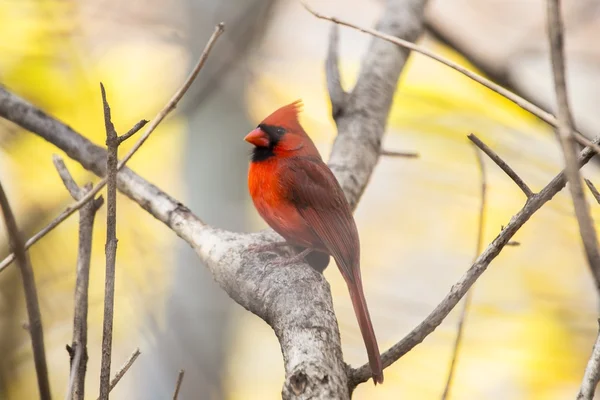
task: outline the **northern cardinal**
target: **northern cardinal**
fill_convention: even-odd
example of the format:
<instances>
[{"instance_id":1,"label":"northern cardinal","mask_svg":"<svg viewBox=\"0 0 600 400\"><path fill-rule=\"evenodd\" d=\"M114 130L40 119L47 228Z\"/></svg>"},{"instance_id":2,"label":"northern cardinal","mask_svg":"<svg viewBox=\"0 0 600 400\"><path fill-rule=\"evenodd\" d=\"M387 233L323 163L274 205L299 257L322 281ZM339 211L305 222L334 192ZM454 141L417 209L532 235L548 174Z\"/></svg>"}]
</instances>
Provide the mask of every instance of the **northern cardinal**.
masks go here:
<instances>
[{"instance_id":1,"label":"northern cardinal","mask_svg":"<svg viewBox=\"0 0 600 400\"><path fill-rule=\"evenodd\" d=\"M249 191L256 209L264 220L291 245L306 248L287 262L299 261L312 251L330 254L335 260L348 287L355 312L367 351L370 366L375 384L383 382L382 362L363 291L360 269L360 247L358 233L349 204L333 173L323 161L313 142L301 126L297 117L303 102L299 100L274 111L243 139L254 145L250 163L248 181Z\"/></svg>"}]
</instances>

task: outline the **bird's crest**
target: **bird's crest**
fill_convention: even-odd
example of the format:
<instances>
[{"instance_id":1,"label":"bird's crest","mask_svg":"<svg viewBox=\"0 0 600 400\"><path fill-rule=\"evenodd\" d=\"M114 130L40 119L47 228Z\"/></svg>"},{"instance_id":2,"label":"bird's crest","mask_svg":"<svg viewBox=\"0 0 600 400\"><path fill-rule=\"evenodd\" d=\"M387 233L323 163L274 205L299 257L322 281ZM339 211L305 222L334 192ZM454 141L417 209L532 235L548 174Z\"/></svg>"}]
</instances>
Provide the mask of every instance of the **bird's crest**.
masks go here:
<instances>
[{"instance_id":1,"label":"bird's crest","mask_svg":"<svg viewBox=\"0 0 600 400\"><path fill-rule=\"evenodd\" d=\"M299 126L298 115L302 110L303 106L302 100L298 99L290 104L281 107L275 111L263 120L262 123L267 125L276 126L280 126L289 128L293 128L295 126Z\"/></svg>"}]
</instances>

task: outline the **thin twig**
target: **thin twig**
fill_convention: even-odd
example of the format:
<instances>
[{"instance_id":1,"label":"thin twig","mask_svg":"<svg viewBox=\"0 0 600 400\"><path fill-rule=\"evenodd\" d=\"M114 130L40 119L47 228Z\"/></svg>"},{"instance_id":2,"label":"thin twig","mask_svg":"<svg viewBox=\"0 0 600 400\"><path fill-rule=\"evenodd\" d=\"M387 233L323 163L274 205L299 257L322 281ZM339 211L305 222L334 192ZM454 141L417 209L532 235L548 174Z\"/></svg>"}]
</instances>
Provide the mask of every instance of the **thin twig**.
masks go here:
<instances>
[{"instance_id":1,"label":"thin twig","mask_svg":"<svg viewBox=\"0 0 600 400\"><path fill-rule=\"evenodd\" d=\"M79 211L79 239L74 302L73 334L72 343L68 348L71 358L71 372L66 399L83 400L85 391L85 376L87 368L88 355L87 350L87 323L89 275L94 221L96 213L104 201L101 196L84 205ZM81 200L92 188L92 183L87 183L82 189L75 183L64 162L59 156L53 155L53 162L61 178L74 200Z\"/></svg>"},{"instance_id":2,"label":"thin twig","mask_svg":"<svg viewBox=\"0 0 600 400\"><path fill-rule=\"evenodd\" d=\"M100 400L108 400L109 395L111 358L112 352L112 342L114 310L115 273L117 244L116 229L116 214L117 172L119 139L111 119L111 113L104 87L100 83L104 112L104 116L106 133L107 155L107 229L105 250L106 254L105 291L102 348L101 370L100 377Z\"/></svg>"},{"instance_id":3,"label":"thin twig","mask_svg":"<svg viewBox=\"0 0 600 400\"><path fill-rule=\"evenodd\" d=\"M179 372L177 379L174 393L172 398L173 400L177 400L181 386L184 376L185 372L182 368Z\"/></svg>"},{"instance_id":4,"label":"thin twig","mask_svg":"<svg viewBox=\"0 0 600 400\"><path fill-rule=\"evenodd\" d=\"M593 347L592 354L587 364L581 386L576 400L593 400L598 383L600 380L600 330Z\"/></svg>"},{"instance_id":5,"label":"thin twig","mask_svg":"<svg viewBox=\"0 0 600 400\"><path fill-rule=\"evenodd\" d=\"M584 179L590 191L598 203L600 204L600 194L594 185L590 180L586 179Z\"/></svg>"},{"instance_id":6,"label":"thin twig","mask_svg":"<svg viewBox=\"0 0 600 400\"><path fill-rule=\"evenodd\" d=\"M460 313L456 339L454 344L452 357L445 387L441 399L448 399L451 388L459 352L461 347L467 313L470 306L473 291L472 289L467 292L464 300L462 309ZM472 262L474 263L482 250L483 244L483 239L485 223L486 197L487 182L486 175L485 165L479 149L474 148L480 173L481 179L480 204L478 223L477 236L474 256Z\"/></svg>"},{"instance_id":7,"label":"thin twig","mask_svg":"<svg viewBox=\"0 0 600 400\"><path fill-rule=\"evenodd\" d=\"M139 349L140 348L136 348L134 352L130 356L128 360L121 367L110 382L110 386L109 391L112 391L119 382L137 359L141 353ZM100 400L100 398L96 399Z\"/></svg>"},{"instance_id":8,"label":"thin twig","mask_svg":"<svg viewBox=\"0 0 600 400\"><path fill-rule=\"evenodd\" d=\"M419 153L413 152L401 152L395 151L381 150L380 153L381 156L395 157L408 158L417 158L420 156Z\"/></svg>"},{"instance_id":9,"label":"thin twig","mask_svg":"<svg viewBox=\"0 0 600 400\"><path fill-rule=\"evenodd\" d=\"M493 150L480 140L477 136L473 134L469 134L468 138L487 155L491 159L506 173L528 198L529 198L535 194L532 191L528 186L510 166L499 156Z\"/></svg>"},{"instance_id":10,"label":"thin twig","mask_svg":"<svg viewBox=\"0 0 600 400\"><path fill-rule=\"evenodd\" d=\"M70 369L68 385L65 397L65 400L71 400L74 398L75 386L76 382L80 377L78 373L81 363L83 355L83 350L82 346L78 346L74 348L66 344L66 348L70 358ZM81 390L76 393L82 393ZM85 373L85 367L84 370Z\"/></svg>"},{"instance_id":11,"label":"thin twig","mask_svg":"<svg viewBox=\"0 0 600 400\"><path fill-rule=\"evenodd\" d=\"M120 143L124 142L146 125L149 121L145 120L141 120L132 127L129 131L118 138L119 142Z\"/></svg>"},{"instance_id":12,"label":"thin twig","mask_svg":"<svg viewBox=\"0 0 600 400\"><path fill-rule=\"evenodd\" d=\"M412 50L437 61L451 68L506 98L518 106L531 113L550 125L554 127L558 127L558 121L555 116L499 85L471 71L462 66L457 63L443 57L424 47L402 39L384 33L373 29L361 27L352 23L342 20L336 17L327 16L319 13L313 10L303 2L302 3L306 10L318 18L351 28ZM593 143L579 132L574 131L576 140L581 144L585 146L591 147L598 153L600 153L600 146Z\"/></svg>"},{"instance_id":13,"label":"thin twig","mask_svg":"<svg viewBox=\"0 0 600 400\"><path fill-rule=\"evenodd\" d=\"M560 0L547 0L547 25L550 45L550 49L558 112L558 135L565 161L565 169L573 204L579 227L580 235L583 242L588 263L599 295L600 293L600 254L596 230L591 215L588 203L585 198L579 170L577 166L577 154L572 129L573 123L568 101L565 69L563 24L560 12Z\"/></svg>"},{"instance_id":14,"label":"thin twig","mask_svg":"<svg viewBox=\"0 0 600 400\"><path fill-rule=\"evenodd\" d=\"M143 135L122 160L118 163L118 170L120 170L125 166L126 162L130 159L167 115L175 108L202 68L216 40L224 32L224 24L221 23L216 26L215 30L193 70L181 87L158 114L154 118L146 129ZM106 178L103 178L84 198L68 207L58 216L39 232L30 238L25 244L25 248L27 249L65 220L99 192L103 188L106 183ZM0 264L0 274L14 259L14 254L10 253ZM124 134L122 138L128 134Z\"/></svg>"},{"instance_id":15,"label":"thin twig","mask_svg":"<svg viewBox=\"0 0 600 400\"><path fill-rule=\"evenodd\" d=\"M1 184L0 185L0 205L3 214L10 245L16 257L21 274L25 294L26 304L28 315L28 330L30 334L39 392L40 400L50 400L51 396L45 352L42 321L37 291L35 283L34 272L28 256L12 210L7 197Z\"/></svg>"},{"instance_id":16,"label":"thin twig","mask_svg":"<svg viewBox=\"0 0 600 400\"><path fill-rule=\"evenodd\" d=\"M521 210L511 218L510 222L504 227L496 238L492 241L458 282L453 285L450 291L429 315L416 327L402 339L381 355L384 368L389 366L420 343L437 328L476 281L485 271L491 262L501 251L524 224L528 221L530 217L561 190L565 187L566 183L564 171L558 175L538 193L529 198ZM355 387L359 384L367 381L371 376L370 366L366 364L358 368L351 370L349 381L350 387ZM578 157L578 164L580 168L588 162L596 153L591 147L585 147ZM600 142L600 136L594 140L596 144Z\"/></svg>"}]
</instances>

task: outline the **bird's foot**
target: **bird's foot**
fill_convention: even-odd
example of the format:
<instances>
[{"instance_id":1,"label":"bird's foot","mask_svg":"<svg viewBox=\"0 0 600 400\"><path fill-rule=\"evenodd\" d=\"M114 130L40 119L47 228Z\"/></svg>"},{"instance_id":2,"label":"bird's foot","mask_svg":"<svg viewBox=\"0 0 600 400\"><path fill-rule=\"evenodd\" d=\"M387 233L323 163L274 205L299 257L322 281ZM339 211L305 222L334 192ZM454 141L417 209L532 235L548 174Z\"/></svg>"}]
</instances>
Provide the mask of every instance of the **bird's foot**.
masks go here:
<instances>
[{"instance_id":1,"label":"bird's foot","mask_svg":"<svg viewBox=\"0 0 600 400\"><path fill-rule=\"evenodd\" d=\"M273 243L263 244L255 244L248 246L247 250L254 252L272 252L281 248L291 246L289 243L285 242L271 242Z\"/></svg>"},{"instance_id":2,"label":"bird's foot","mask_svg":"<svg viewBox=\"0 0 600 400\"><path fill-rule=\"evenodd\" d=\"M305 262L305 257L313 251L312 249L308 248L306 249L305 249L301 252L291 257L280 257L277 259L271 262L273 266L284 266L301 262Z\"/></svg>"}]
</instances>

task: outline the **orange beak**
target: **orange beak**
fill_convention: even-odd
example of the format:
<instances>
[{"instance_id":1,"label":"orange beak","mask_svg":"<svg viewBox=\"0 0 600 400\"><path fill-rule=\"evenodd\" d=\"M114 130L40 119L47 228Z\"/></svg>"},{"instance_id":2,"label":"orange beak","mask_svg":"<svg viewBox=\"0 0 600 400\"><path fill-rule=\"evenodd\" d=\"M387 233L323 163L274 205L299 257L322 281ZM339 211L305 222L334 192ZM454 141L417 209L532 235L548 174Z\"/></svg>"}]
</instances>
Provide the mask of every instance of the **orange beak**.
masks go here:
<instances>
[{"instance_id":1,"label":"orange beak","mask_svg":"<svg viewBox=\"0 0 600 400\"><path fill-rule=\"evenodd\" d=\"M245 136L244 140L258 147L268 147L270 143L269 144L269 140L267 136L260 128L257 128L252 131L246 136Z\"/></svg>"}]
</instances>

